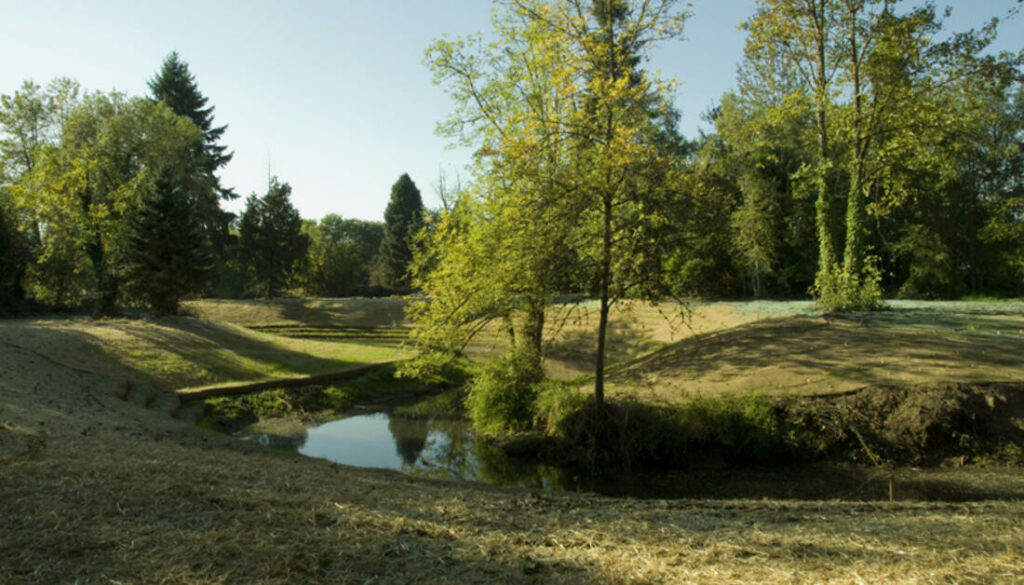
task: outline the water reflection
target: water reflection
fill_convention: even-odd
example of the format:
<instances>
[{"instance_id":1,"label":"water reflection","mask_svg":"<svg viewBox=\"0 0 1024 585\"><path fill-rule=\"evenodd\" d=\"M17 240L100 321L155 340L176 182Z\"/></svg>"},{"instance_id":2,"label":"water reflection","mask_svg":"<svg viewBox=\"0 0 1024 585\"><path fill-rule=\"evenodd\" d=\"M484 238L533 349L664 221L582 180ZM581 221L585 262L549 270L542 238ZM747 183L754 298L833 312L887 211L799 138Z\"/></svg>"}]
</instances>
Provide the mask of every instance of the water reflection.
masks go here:
<instances>
[{"instance_id":1,"label":"water reflection","mask_svg":"<svg viewBox=\"0 0 1024 585\"><path fill-rule=\"evenodd\" d=\"M302 454L353 466L391 469L414 475L457 480L473 480L502 485L542 489L597 492L605 495L650 498L735 498L880 500L888 497L888 476L863 467L826 463L801 467L733 468L718 466L652 473L621 473L595 477L570 467L559 467L507 456L501 449L485 441L477 441L464 420L445 418L412 418L386 412L374 412L332 421L306 430L304 437L286 438L264 435L251 438L269 446L295 449ZM948 477L920 471L903 473L900 492L908 499L965 501L980 499L1020 498L1024 493L1024 478L1013 488L1003 487L996 491L974 488L950 482Z\"/></svg>"},{"instance_id":2,"label":"water reflection","mask_svg":"<svg viewBox=\"0 0 1024 585\"><path fill-rule=\"evenodd\" d=\"M352 416L307 429L304 440L293 446L302 454L354 466L391 469L414 475L448 479L484 481L488 483L547 489L565 489L571 474L554 467L508 457L501 449L484 441L477 441L467 423L461 419L407 417L387 412L375 412ZM259 442L283 446L287 445L263 436Z\"/></svg>"}]
</instances>

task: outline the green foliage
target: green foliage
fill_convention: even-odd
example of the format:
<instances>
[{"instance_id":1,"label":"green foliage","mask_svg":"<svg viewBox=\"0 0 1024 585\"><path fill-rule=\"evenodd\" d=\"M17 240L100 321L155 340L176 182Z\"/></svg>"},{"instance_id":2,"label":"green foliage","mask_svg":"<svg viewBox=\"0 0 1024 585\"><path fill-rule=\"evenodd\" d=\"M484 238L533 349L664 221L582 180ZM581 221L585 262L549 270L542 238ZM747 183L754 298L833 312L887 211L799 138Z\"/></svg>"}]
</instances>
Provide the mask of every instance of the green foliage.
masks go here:
<instances>
[{"instance_id":1,"label":"green foliage","mask_svg":"<svg viewBox=\"0 0 1024 585\"><path fill-rule=\"evenodd\" d=\"M173 51L165 59L160 70L154 78L147 82L154 100L164 102L178 115L189 119L201 132L201 149L206 171L211 174L226 165L233 158L233 153L226 153L226 146L217 144L226 130L228 125L213 126L213 106L207 106L209 99L201 94L187 63L182 60L177 52ZM235 193L218 185L218 192L225 198L235 198Z\"/></svg>"},{"instance_id":2,"label":"green foliage","mask_svg":"<svg viewBox=\"0 0 1024 585\"><path fill-rule=\"evenodd\" d=\"M372 269L377 259L377 254L384 236L384 223L342 218L338 215L330 214L318 221L306 221L303 226L303 232L309 238L310 244L300 279L306 295L333 297L357 295L369 289Z\"/></svg>"},{"instance_id":3,"label":"green foliage","mask_svg":"<svg viewBox=\"0 0 1024 585\"><path fill-rule=\"evenodd\" d=\"M23 299L24 294L21 285L22 276L26 270L27 256L24 244L21 240L21 236L11 219L12 214L3 191L0 187L0 314L7 312Z\"/></svg>"},{"instance_id":4,"label":"green foliage","mask_svg":"<svg viewBox=\"0 0 1024 585\"><path fill-rule=\"evenodd\" d=\"M409 283L408 271L413 259L412 241L423 225L424 208L419 190L407 174L402 174L392 187L390 199L384 213L384 231L380 246L381 284L394 288L406 287Z\"/></svg>"},{"instance_id":5,"label":"green foliage","mask_svg":"<svg viewBox=\"0 0 1024 585\"><path fill-rule=\"evenodd\" d=\"M486 435L499 435L524 430L530 427L534 418L534 403L537 393L537 384L544 377L534 357L520 352L510 352L490 359L469 383L465 404L468 415L477 431Z\"/></svg>"},{"instance_id":6,"label":"green foliage","mask_svg":"<svg viewBox=\"0 0 1024 585\"><path fill-rule=\"evenodd\" d=\"M361 401L371 401L427 391L431 388L420 381L396 378L394 368L386 367L355 379L324 386L319 385L297 388L267 390L234 397L221 397L208 399L206 418L209 424L217 428L228 431L236 431L263 418L273 417L296 416L312 420L320 420L341 414L350 409Z\"/></svg>"},{"instance_id":7,"label":"green foliage","mask_svg":"<svg viewBox=\"0 0 1024 585\"><path fill-rule=\"evenodd\" d=\"M735 464L758 464L783 462L799 458L802 453L785 409L768 397L756 395L711 397L696 397L683 404L669 405L630 401L610 403L605 410L597 408L592 400L581 402L563 390L555 400L547 399L547 403L562 404L552 411L565 413L551 419L555 425L549 431L572 446L577 458L591 466L637 468L675 467L702 462L721 460Z\"/></svg>"},{"instance_id":8,"label":"green foliage","mask_svg":"<svg viewBox=\"0 0 1024 585\"><path fill-rule=\"evenodd\" d=\"M740 180L740 188L744 196L744 204L732 215L732 226L734 231L733 242L740 265L744 267L750 279L754 297L761 297L764 291L764 279L773 272L773 265L776 259L776 247L779 239L776 235L773 215L775 202L771 192L771 183L754 174L744 174Z\"/></svg>"},{"instance_id":9,"label":"green foliage","mask_svg":"<svg viewBox=\"0 0 1024 585\"><path fill-rule=\"evenodd\" d=\"M819 308L826 312L865 311L876 310L882 307L882 293L880 283L881 278L873 262L869 261L862 270L860 274L854 275L842 270L832 270L819 277L813 292Z\"/></svg>"},{"instance_id":10,"label":"green foliage","mask_svg":"<svg viewBox=\"0 0 1024 585\"><path fill-rule=\"evenodd\" d=\"M536 385L536 396L534 408L534 422L536 427L549 434L557 435L565 432L567 419L585 407L590 399L586 393L570 383L555 380L545 379Z\"/></svg>"},{"instance_id":11,"label":"green foliage","mask_svg":"<svg viewBox=\"0 0 1024 585\"><path fill-rule=\"evenodd\" d=\"M948 292L951 284L951 269L949 251L938 236L924 225L910 225L904 237L894 244L893 251L909 265L908 276L899 289L899 296L905 298L936 297Z\"/></svg>"},{"instance_id":12,"label":"green foliage","mask_svg":"<svg viewBox=\"0 0 1024 585\"><path fill-rule=\"evenodd\" d=\"M430 317L428 331L454 330L463 345L486 319L523 317L528 329L539 333L545 300L561 288L585 289L601 300L595 373L595 396L602 399L608 309L615 300L630 296L654 296L661 292L661 279L650 275L660 271L666 233L671 231L665 203L674 194L679 148L671 102L672 86L638 69L653 43L680 35L686 15L673 0L650 2L527 1L507 4L494 13L493 26L500 43L485 45L477 39L437 42L428 52L428 63L455 103L456 111L440 130L477 149L475 192L457 202L449 218L442 217L439 237L449 247L433 247L425 291L432 296L413 313ZM443 336L427 334L424 338L433 352ZM537 337L516 334L511 341L519 344L523 337L539 342Z\"/></svg>"},{"instance_id":13,"label":"green foliage","mask_svg":"<svg viewBox=\"0 0 1024 585\"><path fill-rule=\"evenodd\" d=\"M166 169L180 183L190 202L211 198L210 185L198 177L194 145L199 131L188 121L174 114L166 105L140 99L128 99L118 94L91 94L65 113L58 144L39 149L35 164L9 189L22 215L22 221L35 235L36 260L27 273L27 285L39 301L91 306L97 314L111 314L122 297L129 240L129 221L147 202L147 195L152 193L161 169Z\"/></svg>"},{"instance_id":14,"label":"green foliage","mask_svg":"<svg viewBox=\"0 0 1024 585\"><path fill-rule=\"evenodd\" d=\"M276 297L283 291L297 264L305 257L309 244L307 236L302 233L302 219L290 201L291 189L289 183L282 183L274 176L270 181L267 192L262 198L253 193L246 201L246 207L239 220L240 244L254 278L254 289L259 296Z\"/></svg>"},{"instance_id":15,"label":"green foliage","mask_svg":"<svg viewBox=\"0 0 1024 585\"><path fill-rule=\"evenodd\" d=\"M153 193L142 201L140 210L129 220L128 235L128 249L125 268L128 291L145 302L154 314L160 316L177 314L179 301L189 295L201 293L208 283L212 266L210 245L182 179L164 167L156 180Z\"/></svg>"}]
</instances>

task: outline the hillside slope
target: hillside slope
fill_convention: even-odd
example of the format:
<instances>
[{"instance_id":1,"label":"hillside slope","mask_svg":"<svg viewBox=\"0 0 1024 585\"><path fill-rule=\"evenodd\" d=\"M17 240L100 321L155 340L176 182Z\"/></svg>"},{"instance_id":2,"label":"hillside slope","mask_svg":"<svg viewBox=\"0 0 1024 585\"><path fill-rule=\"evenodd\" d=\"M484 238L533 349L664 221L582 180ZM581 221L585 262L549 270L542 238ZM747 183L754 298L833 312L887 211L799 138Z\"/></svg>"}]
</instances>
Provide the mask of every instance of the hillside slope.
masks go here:
<instances>
[{"instance_id":1,"label":"hillside slope","mask_svg":"<svg viewBox=\"0 0 1024 585\"><path fill-rule=\"evenodd\" d=\"M0 582L13 585L64 583L278 584L305 583L725 583L1019 583L1024 578L1024 508L1019 500L897 504L785 501L634 501L573 494L540 493L420 479L280 454L201 430L129 399L142 380L158 385L284 369L313 368L364 359L346 357L339 346L309 357L265 357L262 352L293 343L219 324L193 320L156 323L43 319L0 322ZM1019 473L999 473L991 481L1007 493L1019 493L1024 479ZM147 369L149 365L182 363L212 355L198 370ZM224 342L236 343L237 357L225 358L215 350ZM972 468L970 477L985 477L993 471Z\"/></svg>"}]
</instances>

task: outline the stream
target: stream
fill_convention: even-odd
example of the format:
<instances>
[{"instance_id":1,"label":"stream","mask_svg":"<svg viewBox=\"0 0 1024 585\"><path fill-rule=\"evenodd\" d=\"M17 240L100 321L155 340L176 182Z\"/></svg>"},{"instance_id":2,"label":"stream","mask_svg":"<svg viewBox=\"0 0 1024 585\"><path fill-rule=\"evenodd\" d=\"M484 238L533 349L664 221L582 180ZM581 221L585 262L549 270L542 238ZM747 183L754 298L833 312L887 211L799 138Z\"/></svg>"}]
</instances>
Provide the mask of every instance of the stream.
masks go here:
<instances>
[{"instance_id":1,"label":"stream","mask_svg":"<svg viewBox=\"0 0 1024 585\"><path fill-rule=\"evenodd\" d=\"M766 468L734 467L711 463L701 467L681 470L642 472L619 472L594 476L579 468L551 465L527 459L507 456L499 447L475 437L467 421L455 418L402 416L393 410L362 410L285 437L270 434L250 433L242 436L270 447L294 450L305 456L321 458L351 466L389 469L410 475L545 490L589 492L618 497L673 499L683 498L810 499L882 500L888 497L888 476L872 468L840 463L776 466ZM943 472L903 471L902 493L912 500L971 500L1006 496L986 491L954 489Z\"/></svg>"}]
</instances>

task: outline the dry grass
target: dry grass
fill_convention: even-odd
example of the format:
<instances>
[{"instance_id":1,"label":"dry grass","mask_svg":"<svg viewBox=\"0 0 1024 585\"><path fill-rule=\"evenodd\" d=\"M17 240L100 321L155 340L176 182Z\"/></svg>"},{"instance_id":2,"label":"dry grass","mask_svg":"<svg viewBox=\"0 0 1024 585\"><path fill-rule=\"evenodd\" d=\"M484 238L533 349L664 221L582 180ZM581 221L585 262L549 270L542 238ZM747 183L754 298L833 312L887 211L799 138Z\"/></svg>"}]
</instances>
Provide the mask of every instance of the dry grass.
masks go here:
<instances>
[{"instance_id":1,"label":"dry grass","mask_svg":"<svg viewBox=\"0 0 1024 585\"><path fill-rule=\"evenodd\" d=\"M1024 580L1024 508L1019 501L949 504L733 501L637 501L507 490L408 478L391 473L346 468L322 461L278 456L208 438L151 430L135 437L88 437L73 441L49 441L43 449L6 458L0 483L0 581L14 585L42 583L620 583L946 583L1013 584Z\"/></svg>"},{"instance_id":2,"label":"dry grass","mask_svg":"<svg viewBox=\"0 0 1024 585\"><path fill-rule=\"evenodd\" d=\"M204 432L122 399L125 379L142 375L148 361L121 351L141 343L179 342L182 362L194 359L185 349L210 337L184 326L136 324L149 333L115 322L87 323L39 320L0 323L0 583L15 585L63 583L266 584L319 583L772 583L1015 584L1024 582L1024 503L1018 498L961 503L874 503L827 501L641 501L523 491L428 480L281 455ZM936 347L983 357L1015 348L1001 328L1015 316L998 316L972 330L938 323L925 335L909 331L900 342L911 347L926 339L946 340ZM232 327L230 339L252 339L256 348L289 346ZM813 329L805 350L835 339L836 332ZM674 345L654 358L710 346L725 351L707 336L701 346ZM760 343L783 342L768 326ZM875 331L854 339L866 342L878 338ZM867 325L848 324L851 337ZM740 327L717 334L760 331ZM880 323L877 327L900 328L900 323ZM340 353L316 359L345 359ZM867 350L859 359L878 359Z\"/></svg>"},{"instance_id":3,"label":"dry grass","mask_svg":"<svg viewBox=\"0 0 1024 585\"><path fill-rule=\"evenodd\" d=\"M1024 353L1024 314L1008 311L1009 305L997 303L933 303L921 308L897 305L890 311L846 317L790 316L736 325L678 341L659 352L628 364L613 376L613 383L622 391L673 401L684 400L693 393L754 392L795 394L839 392L874 384L899 384L1008 381L1024 381L1024 364L1018 357Z\"/></svg>"}]
</instances>

